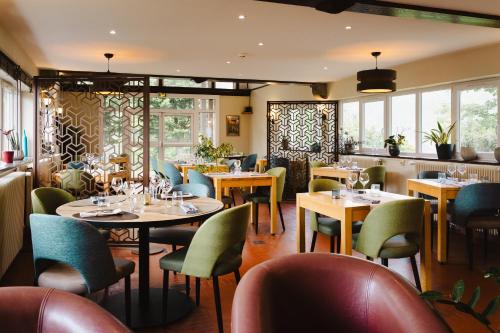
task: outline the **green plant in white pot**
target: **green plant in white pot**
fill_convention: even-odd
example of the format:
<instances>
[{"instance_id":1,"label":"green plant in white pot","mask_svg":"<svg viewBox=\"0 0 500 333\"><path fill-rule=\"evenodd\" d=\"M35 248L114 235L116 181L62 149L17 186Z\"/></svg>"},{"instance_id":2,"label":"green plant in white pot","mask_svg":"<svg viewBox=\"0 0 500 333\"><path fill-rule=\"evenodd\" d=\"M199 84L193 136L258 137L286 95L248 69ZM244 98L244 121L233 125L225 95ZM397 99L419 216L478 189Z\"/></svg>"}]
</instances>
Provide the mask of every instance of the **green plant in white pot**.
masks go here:
<instances>
[{"instance_id":1,"label":"green plant in white pot","mask_svg":"<svg viewBox=\"0 0 500 333\"><path fill-rule=\"evenodd\" d=\"M437 129L432 129L428 132L424 132L423 135L424 141L435 143L438 159L448 160L452 158L454 150L455 145L450 143L449 142L451 138L451 132L455 126L455 122L446 128L441 125L440 122L437 122Z\"/></svg>"}]
</instances>

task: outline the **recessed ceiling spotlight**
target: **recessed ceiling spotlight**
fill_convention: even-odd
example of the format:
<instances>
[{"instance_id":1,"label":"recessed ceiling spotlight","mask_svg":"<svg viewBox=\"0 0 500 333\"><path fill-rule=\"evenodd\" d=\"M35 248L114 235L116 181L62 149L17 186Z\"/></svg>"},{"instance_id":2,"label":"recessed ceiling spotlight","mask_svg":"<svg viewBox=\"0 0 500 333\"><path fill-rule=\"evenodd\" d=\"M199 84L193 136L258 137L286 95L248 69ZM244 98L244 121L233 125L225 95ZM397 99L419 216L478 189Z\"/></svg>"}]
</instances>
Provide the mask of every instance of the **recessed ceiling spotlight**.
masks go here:
<instances>
[{"instance_id":1,"label":"recessed ceiling spotlight","mask_svg":"<svg viewBox=\"0 0 500 333\"><path fill-rule=\"evenodd\" d=\"M323 69L324 70L328 70L328 67L324 66Z\"/></svg>"},{"instance_id":2,"label":"recessed ceiling spotlight","mask_svg":"<svg viewBox=\"0 0 500 333\"><path fill-rule=\"evenodd\" d=\"M226 64L231 64L231 61L226 61Z\"/></svg>"},{"instance_id":3,"label":"recessed ceiling spotlight","mask_svg":"<svg viewBox=\"0 0 500 333\"><path fill-rule=\"evenodd\" d=\"M182 71L180 69L176 69L177 74L178 73Z\"/></svg>"},{"instance_id":4,"label":"recessed ceiling spotlight","mask_svg":"<svg viewBox=\"0 0 500 333\"><path fill-rule=\"evenodd\" d=\"M259 41L258 46L262 46L265 44L262 42L260 42Z\"/></svg>"},{"instance_id":5,"label":"recessed ceiling spotlight","mask_svg":"<svg viewBox=\"0 0 500 333\"><path fill-rule=\"evenodd\" d=\"M116 34L116 31L115 30L111 30L110 29L109 34L114 35Z\"/></svg>"},{"instance_id":6,"label":"recessed ceiling spotlight","mask_svg":"<svg viewBox=\"0 0 500 333\"><path fill-rule=\"evenodd\" d=\"M350 26L345 26L345 30L350 30L353 28Z\"/></svg>"},{"instance_id":7,"label":"recessed ceiling spotlight","mask_svg":"<svg viewBox=\"0 0 500 333\"><path fill-rule=\"evenodd\" d=\"M238 16L239 21L240 20L243 20L247 17L245 15L241 14Z\"/></svg>"}]
</instances>

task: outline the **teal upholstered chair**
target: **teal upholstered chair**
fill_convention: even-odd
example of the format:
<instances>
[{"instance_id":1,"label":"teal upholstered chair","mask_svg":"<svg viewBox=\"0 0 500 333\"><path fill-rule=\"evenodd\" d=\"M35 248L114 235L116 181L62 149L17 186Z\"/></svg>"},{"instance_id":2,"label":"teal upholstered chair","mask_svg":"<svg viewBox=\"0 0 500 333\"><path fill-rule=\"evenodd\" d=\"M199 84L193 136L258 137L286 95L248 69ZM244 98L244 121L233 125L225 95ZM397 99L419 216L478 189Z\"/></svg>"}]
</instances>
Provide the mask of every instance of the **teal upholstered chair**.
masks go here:
<instances>
[{"instance_id":1,"label":"teal upholstered chair","mask_svg":"<svg viewBox=\"0 0 500 333\"><path fill-rule=\"evenodd\" d=\"M385 184L385 175L386 171L385 166L374 166L365 169L361 172L365 172L368 173L369 177L369 181L366 185L365 188L369 188L373 184L380 184L380 190L384 190ZM355 187L358 188L363 188L362 183L358 182Z\"/></svg>"},{"instance_id":2,"label":"teal upholstered chair","mask_svg":"<svg viewBox=\"0 0 500 333\"><path fill-rule=\"evenodd\" d=\"M116 283L123 278L125 279L125 298L126 320L129 326L130 320L130 275L134 272L135 266L134 262L125 259L113 258L107 244L95 227L85 222L57 216L40 214L32 214L30 218L35 272L35 284L42 287L53 288L81 295L87 295L106 288Z\"/></svg>"},{"instance_id":3,"label":"teal upholstered chair","mask_svg":"<svg viewBox=\"0 0 500 333\"><path fill-rule=\"evenodd\" d=\"M151 167L154 172L156 172L160 171L159 168L158 159L156 158L150 158Z\"/></svg>"},{"instance_id":4,"label":"teal upholstered chair","mask_svg":"<svg viewBox=\"0 0 500 333\"><path fill-rule=\"evenodd\" d=\"M49 187L43 187L32 190L31 194L32 206L33 213L42 214L57 215L56 210L59 206L70 202L75 201L75 197L67 191L61 189ZM109 230L99 229L99 231L105 239L110 239L110 234Z\"/></svg>"},{"instance_id":5,"label":"teal upholstered chair","mask_svg":"<svg viewBox=\"0 0 500 333\"><path fill-rule=\"evenodd\" d=\"M164 171L164 175L169 178L173 186L178 185L179 185L183 183L183 178L180 172L177 168L173 163L165 162L163 162Z\"/></svg>"},{"instance_id":6,"label":"teal upholstered chair","mask_svg":"<svg viewBox=\"0 0 500 333\"><path fill-rule=\"evenodd\" d=\"M500 229L500 183L479 183L465 186L461 188L454 201L449 204L451 219L453 223L466 229L466 237L469 267L471 270L473 267L474 256L473 253L473 238L474 230L482 229L484 240L484 256L487 257L488 247L488 231L491 229Z\"/></svg>"},{"instance_id":7,"label":"teal upholstered chair","mask_svg":"<svg viewBox=\"0 0 500 333\"><path fill-rule=\"evenodd\" d=\"M189 246L168 254L160 259L160 268L164 270L163 283L163 313L166 318L168 301L169 271L179 272L188 276L196 276L196 304L199 305L200 285L200 278L212 278L219 333L223 332L223 328L218 276L234 273L238 283L240 278L239 268L242 263L242 251L246 237L248 222L250 214L250 203L225 210L209 218L198 230Z\"/></svg>"},{"instance_id":8,"label":"teal upholstered chair","mask_svg":"<svg viewBox=\"0 0 500 333\"><path fill-rule=\"evenodd\" d=\"M335 253L335 238L337 241L336 253L340 253L340 242L341 230L340 221L334 218L324 216L312 211L310 213L310 227L312 232L313 232L310 252L314 252L317 234L320 233L330 237L330 252ZM329 191L336 190L341 188L341 184L335 180L327 179L314 179L309 182L309 193L324 191ZM352 234L359 233L362 223L363 222L353 222L352 227Z\"/></svg>"},{"instance_id":9,"label":"teal upholstered chair","mask_svg":"<svg viewBox=\"0 0 500 333\"><path fill-rule=\"evenodd\" d=\"M421 290L420 281L415 256L419 251L420 246L419 242L423 224L424 199L408 199L406 200L399 200L382 204L372 209L363 222L360 233L353 236L353 248L357 251L367 256L367 258L372 259L380 257L383 265L387 267L389 259L404 258L409 257L410 259L416 285L419 290Z\"/></svg>"},{"instance_id":10,"label":"teal upholstered chair","mask_svg":"<svg viewBox=\"0 0 500 333\"><path fill-rule=\"evenodd\" d=\"M257 159L257 154L251 154L246 157L245 157L240 166L242 171L254 171Z\"/></svg>"},{"instance_id":11,"label":"teal upholstered chair","mask_svg":"<svg viewBox=\"0 0 500 333\"><path fill-rule=\"evenodd\" d=\"M256 206L255 227L255 231L257 235L258 232L258 208L260 203L268 203L269 211L271 210L270 197L270 187L258 187L255 193L243 193L243 198L244 202L252 201ZM265 172L268 174L277 177L277 204L283 230L285 232L285 226L281 206L285 184L286 174L286 169L282 167L275 167Z\"/></svg>"},{"instance_id":12,"label":"teal upholstered chair","mask_svg":"<svg viewBox=\"0 0 500 333\"><path fill-rule=\"evenodd\" d=\"M215 198L215 187L214 187L212 179L198 171L193 169L189 169L188 171L188 175L189 183L196 184L201 184L206 185L209 189L209 193L208 197L213 198ZM230 207L234 202L233 198L226 196L223 195L221 201L223 202L225 206Z\"/></svg>"}]
</instances>

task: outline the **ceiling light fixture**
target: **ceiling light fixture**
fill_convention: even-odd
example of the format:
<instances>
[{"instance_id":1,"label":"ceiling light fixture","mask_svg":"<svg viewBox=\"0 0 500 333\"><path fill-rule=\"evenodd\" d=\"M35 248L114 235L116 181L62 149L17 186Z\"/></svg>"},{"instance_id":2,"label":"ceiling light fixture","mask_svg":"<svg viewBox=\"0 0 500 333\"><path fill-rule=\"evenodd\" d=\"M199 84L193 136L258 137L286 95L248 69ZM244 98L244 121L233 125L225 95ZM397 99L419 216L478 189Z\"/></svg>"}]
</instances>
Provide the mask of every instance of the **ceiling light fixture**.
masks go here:
<instances>
[{"instance_id":1,"label":"ceiling light fixture","mask_svg":"<svg viewBox=\"0 0 500 333\"><path fill-rule=\"evenodd\" d=\"M176 69L177 74L178 73L182 71L180 69Z\"/></svg>"},{"instance_id":2,"label":"ceiling light fixture","mask_svg":"<svg viewBox=\"0 0 500 333\"><path fill-rule=\"evenodd\" d=\"M378 58L381 54L381 52L372 52L371 55L375 58L376 64L376 68L371 70L365 70L357 72L357 80L359 81L357 85L357 91L364 93L383 93L392 92L396 90L396 83L393 81L396 80L396 71L391 69L378 69Z\"/></svg>"},{"instance_id":3,"label":"ceiling light fixture","mask_svg":"<svg viewBox=\"0 0 500 333\"><path fill-rule=\"evenodd\" d=\"M345 30L350 30L353 28L350 26L345 26Z\"/></svg>"},{"instance_id":4,"label":"ceiling light fixture","mask_svg":"<svg viewBox=\"0 0 500 333\"><path fill-rule=\"evenodd\" d=\"M262 42L260 42L259 41L258 46L262 46L265 44Z\"/></svg>"},{"instance_id":5,"label":"ceiling light fixture","mask_svg":"<svg viewBox=\"0 0 500 333\"><path fill-rule=\"evenodd\" d=\"M109 34L114 35L116 34L116 31L115 30L111 30L110 29Z\"/></svg>"},{"instance_id":6,"label":"ceiling light fixture","mask_svg":"<svg viewBox=\"0 0 500 333\"><path fill-rule=\"evenodd\" d=\"M328 70L328 67L324 66L323 69L324 70Z\"/></svg>"},{"instance_id":7,"label":"ceiling light fixture","mask_svg":"<svg viewBox=\"0 0 500 333\"><path fill-rule=\"evenodd\" d=\"M112 53L105 53L104 55L107 60L107 73L110 73L110 59L114 57L114 54Z\"/></svg>"},{"instance_id":8,"label":"ceiling light fixture","mask_svg":"<svg viewBox=\"0 0 500 333\"><path fill-rule=\"evenodd\" d=\"M241 14L238 16L239 21L240 20L243 20L247 17L245 15Z\"/></svg>"},{"instance_id":9,"label":"ceiling light fixture","mask_svg":"<svg viewBox=\"0 0 500 333\"><path fill-rule=\"evenodd\" d=\"M231 61L226 61L226 64L231 64Z\"/></svg>"}]
</instances>

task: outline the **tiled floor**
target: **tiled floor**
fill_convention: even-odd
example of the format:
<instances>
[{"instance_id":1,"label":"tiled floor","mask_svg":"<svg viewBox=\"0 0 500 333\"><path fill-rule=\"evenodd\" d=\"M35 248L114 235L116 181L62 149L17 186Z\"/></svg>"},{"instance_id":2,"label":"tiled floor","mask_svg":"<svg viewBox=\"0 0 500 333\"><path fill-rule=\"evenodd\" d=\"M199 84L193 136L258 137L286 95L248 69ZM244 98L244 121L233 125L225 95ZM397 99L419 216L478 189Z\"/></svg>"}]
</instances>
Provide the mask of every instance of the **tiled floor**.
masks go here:
<instances>
[{"instance_id":1,"label":"tiled floor","mask_svg":"<svg viewBox=\"0 0 500 333\"><path fill-rule=\"evenodd\" d=\"M490 239L489 246L489 258L485 263L482 253L482 238L477 238L475 251L477 264L473 272L467 269L464 244L466 239L460 234L452 233L449 263L445 265L440 265L434 260L432 264L433 288L442 291L449 291L456 280L463 279L466 284L465 300L469 297L475 286L481 286L481 299L478 305L479 310L484 308L489 300L500 293L500 286L493 281L482 279L482 271L492 265L500 266L500 238L496 237ZM247 241L244 249L243 264L241 269L242 275L253 266L271 258L295 253L296 240L295 235L295 206L294 202L283 203L283 209L287 231L273 236L269 236L269 217L267 209L263 206L260 213L259 235L255 235L253 228L249 228ZM188 316L180 321L165 327L144 330L140 332L216 332L217 328L211 281L205 279L201 286L201 305ZM32 281L32 263L30 249L26 248L18 257L1 282L0 285L30 285ZM466 315L458 312L447 306L440 306L439 310L455 332L489 332L486 329ZM221 293L225 333L230 331L230 325L231 305L236 285L232 274L221 278ZM409 279L412 284L413 280L410 264L407 259L389 261L389 267ZM161 278L162 274L158 265L161 254L150 256L151 274L151 286L156 287L161 287ZM327 252L329 248L329 238L318 236L316 252ZM137 260L137 256L131 254L130 249L113 249L114 254L130 259ZM180 275L171 277L171 284L184 284L184 277ZM497 330L500 326L500 310L492 319L493 325ZM119 292L124 285L120 284L112 288L111 292ZM133 285L137 286L137 272L132 277ZM310 233L307 233L307 249L310 244Z\"/></svg>"}]
</instances>

